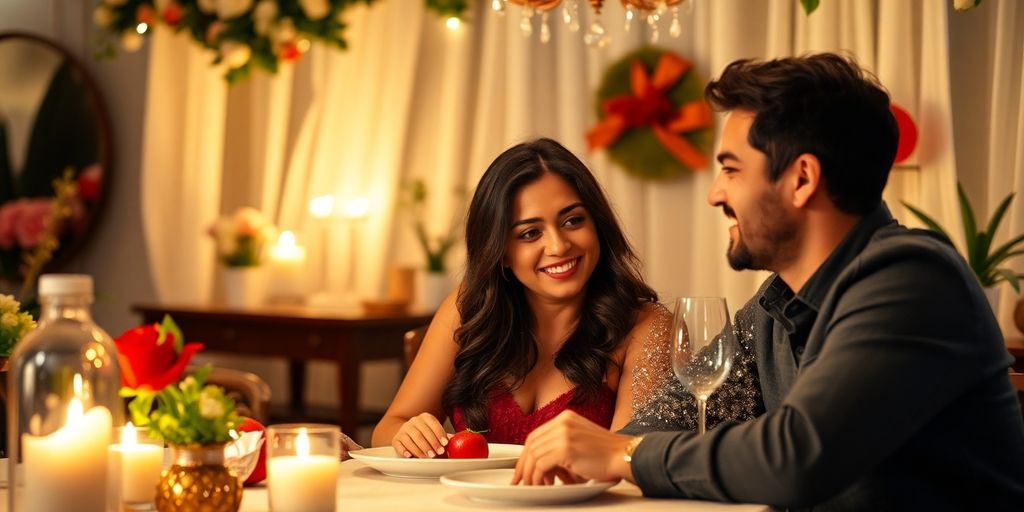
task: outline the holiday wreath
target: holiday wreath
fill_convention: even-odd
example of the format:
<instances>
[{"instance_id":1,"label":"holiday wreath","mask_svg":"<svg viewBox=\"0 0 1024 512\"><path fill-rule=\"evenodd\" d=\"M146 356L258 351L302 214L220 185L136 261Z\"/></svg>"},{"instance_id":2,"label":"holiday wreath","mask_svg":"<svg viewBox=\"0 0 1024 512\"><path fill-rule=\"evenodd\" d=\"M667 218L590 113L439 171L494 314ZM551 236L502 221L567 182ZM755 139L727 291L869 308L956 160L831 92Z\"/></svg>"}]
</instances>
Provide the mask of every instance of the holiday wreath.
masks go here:
<instances>
[{"instance_id":1,"label":"holiday wreath","mask_svg":"<svg viewBox=\"0 0 1024 512\"><path fill-rule=\"evenodd\" d=\"M629 54L608 69L597 92L597 106L598 123L587 132L587 139L590 150L606 148L611 159L631 174L651 180L667 180L678 176L686 170L697 171L707 167L713 138L713 114L703 97L704 81L693 69L690 62L667 50L646 47Z\"/></svg>"}]
</instances>

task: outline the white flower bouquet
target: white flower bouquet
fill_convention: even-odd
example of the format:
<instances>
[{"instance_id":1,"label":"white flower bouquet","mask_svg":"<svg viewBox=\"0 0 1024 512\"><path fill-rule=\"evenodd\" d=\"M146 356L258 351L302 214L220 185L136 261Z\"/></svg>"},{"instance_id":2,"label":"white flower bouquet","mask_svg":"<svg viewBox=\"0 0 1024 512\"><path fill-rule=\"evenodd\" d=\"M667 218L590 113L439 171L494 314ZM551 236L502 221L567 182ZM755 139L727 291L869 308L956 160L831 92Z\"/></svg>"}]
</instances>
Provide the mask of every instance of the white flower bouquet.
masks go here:
<instances>
[{"instance_id":1,"label":"white flower bouquet","mask_svg":"<svg viewBox=\"0 0 1024 512\"><path fill-rule=\"evenodd\" d=\"M245 267L258 266L262 261L267 243L275 238L276 230L258 210L250 207L239 208L231 217L221 217L209 228L208 233L216 242L218 259L228 267Z\"/></svg>"}]
</instances>

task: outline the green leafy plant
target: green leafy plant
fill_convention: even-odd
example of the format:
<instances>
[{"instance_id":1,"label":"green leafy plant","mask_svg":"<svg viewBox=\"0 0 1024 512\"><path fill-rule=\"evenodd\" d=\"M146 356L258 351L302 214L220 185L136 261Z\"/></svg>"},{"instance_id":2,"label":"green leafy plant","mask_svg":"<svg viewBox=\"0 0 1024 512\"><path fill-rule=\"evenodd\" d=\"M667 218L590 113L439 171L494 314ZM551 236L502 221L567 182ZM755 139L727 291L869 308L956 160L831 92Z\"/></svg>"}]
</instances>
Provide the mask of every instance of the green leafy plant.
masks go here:
<instances>
[{"instance_id":1,"label":"green leafy plant","mask_svg":"<svg viewBox=\"0 0 1024 512\"><path fill-rule=\"evenodd\" d=\"M416 236L427 258L427 272L444 273L446 269L445 258L457 241L459 231L457 227L459 216L455 214L446 232L439 236L430 236L424 223L426 205L428 198L428 190L423 180L414 180L406 186L407 198L403 201L413 217L413 225ZM457 190L456 193L460 199L459 206L454 211L460 212L465 193L461 190Z\"/></svg>"},{"instance_id":2,"label":"green leafy plant","mask_svg":"<svg viewBox=\"0 0 1024 512\"><path fill-rule=\"evenodd\" d=\"M146 416L136 408L132 410L133 419L141 426L148 426L152 437L177 445L198 444L204 445L224 443L232 440L229 432L241 423L241 419L236 412L234 401L226 395L224 389L218 386L204 384L211 368L208 364L176 385L167 386L155 394L155 408Z\"/></svg>"},{"instance_id":3,"label":"green leafy plant","mask_svg":"<svg viewBox=\"0 0 1024 512\"><path fill-rule=\"evenodd\" d=\"M1020 294L1020 280L1024 276L1007 267L1000 267L1009 260L1024 253L1024 249L1021 245L1024 241L1024 234L1016 235L1007 242L993 249L992 242L1002 220L1014 197L1013 192L1005 197L997 207L985 230L979 232L973 209L961 185L958 184L958 196L963 223L967 257L967 261L983 287L990 287L1004 281L1010 284L1016 292ZM919 209L905 202L901 203L930 229L950 238L948 232L932 218Z\"/></svg>"}]
</instances>

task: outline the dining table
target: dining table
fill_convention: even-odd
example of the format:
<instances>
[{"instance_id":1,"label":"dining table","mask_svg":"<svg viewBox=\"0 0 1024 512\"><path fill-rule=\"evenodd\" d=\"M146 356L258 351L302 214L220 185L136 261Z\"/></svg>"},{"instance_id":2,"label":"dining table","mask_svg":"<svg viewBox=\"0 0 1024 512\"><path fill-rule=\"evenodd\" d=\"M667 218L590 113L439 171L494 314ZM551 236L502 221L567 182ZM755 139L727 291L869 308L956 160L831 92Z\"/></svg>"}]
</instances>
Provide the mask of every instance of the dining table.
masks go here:
<instances>
[{"instance_id":1,"label":"dining table","mask_svg":"<svg viewBox=\"0 0 1024 512\"><path fill-rule=\"evenodd\" d=\"M336 489L336 512L416 511L421 512L476 510L528 511L535 512L572 510L576 511L599 510L609 512L624 511L749 512L767 512L771 510L767 505L720 503L696 500L644 498L636 485L623 480L591 500L568 504L547 506L522 506L474 501L461 494L459 490L445 486L437 478L421 479L392 477L380 473L358 460L351 459L340 463ZM240 512L269 512L268 490L265 482L244 488ZM8 459L0 459L0 512L8 511L6 476Z\"/></svg>"},{"instance_id":2,"label":"dining table","mask_svg":"<svg viewBox=\"0 0 1024 512\"><path fill-rule=\"evenodd\" d=\"M771 510L768 506L753 504L731 504L694 500L644 498L636 485L623 480L596 497L582 502L548 506L522 506L474 501L461 494L459 490L445 486L437 479L418 479L387 476L371 468L360 461L353 459L341 462L337 484L336 511L341 512L415 511L420 512L471 510L529 511L534 512L571 510L576 511L599 510L609 512L623 511L724 512L766 512ZM269 512L267 489L263 486L245 488L240 510L246 512Z\"/></svg>"}]
</instances>

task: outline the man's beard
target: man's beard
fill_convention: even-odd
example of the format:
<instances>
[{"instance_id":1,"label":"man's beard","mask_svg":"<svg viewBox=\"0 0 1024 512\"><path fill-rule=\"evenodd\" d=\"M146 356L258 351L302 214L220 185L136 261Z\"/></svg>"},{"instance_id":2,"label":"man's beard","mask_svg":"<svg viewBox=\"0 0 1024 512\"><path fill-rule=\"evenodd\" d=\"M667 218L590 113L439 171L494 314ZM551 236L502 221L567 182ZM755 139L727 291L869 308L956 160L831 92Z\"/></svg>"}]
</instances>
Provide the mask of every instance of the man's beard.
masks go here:
<instances>
[{"instance_id":1,"label":"man's beard","mask_svg":"<svg viewBox=\"0 0 1024 512\"><path fill-rule=\"evenodd\" d=\"M730 239L727 255L728 264L735 270L762 270L777 271L781 265L790 261L795 257L797 226L795 221L789 216L776 197L767 192L761 196L758 203L760 207L755 216L760 224L755 234L749 235L750 244L744 241L744 232L737 223L737 239ZM734 213L728 206L724 206L726 213L734 217Z\"/></svg>"}]
</instances>

